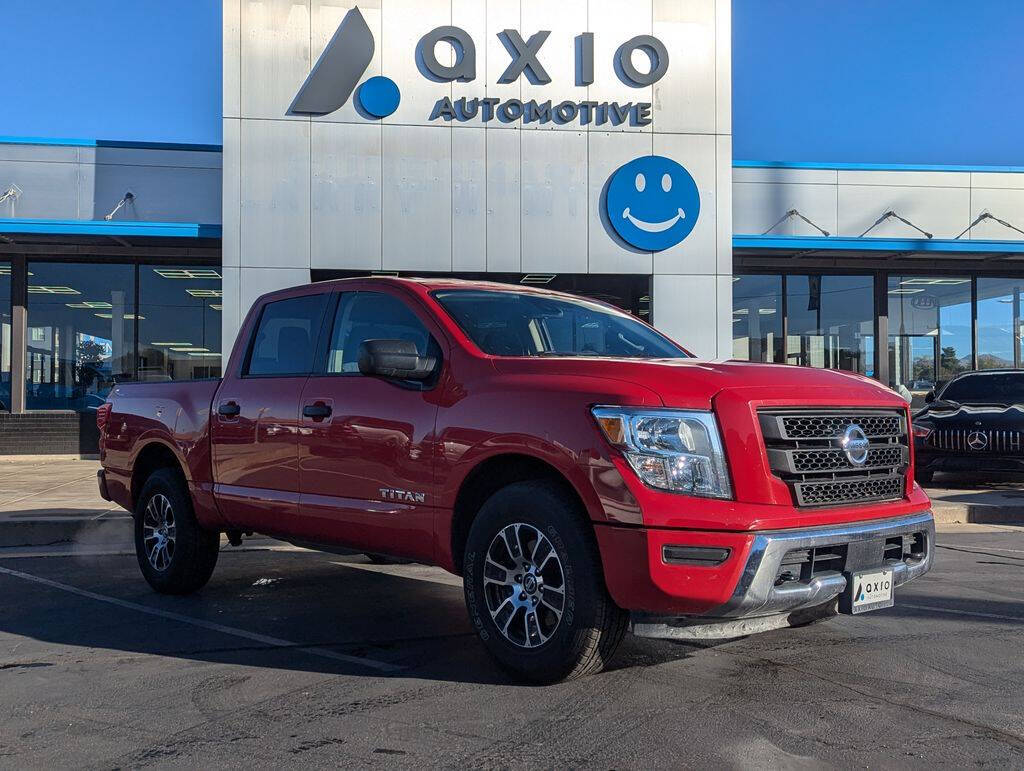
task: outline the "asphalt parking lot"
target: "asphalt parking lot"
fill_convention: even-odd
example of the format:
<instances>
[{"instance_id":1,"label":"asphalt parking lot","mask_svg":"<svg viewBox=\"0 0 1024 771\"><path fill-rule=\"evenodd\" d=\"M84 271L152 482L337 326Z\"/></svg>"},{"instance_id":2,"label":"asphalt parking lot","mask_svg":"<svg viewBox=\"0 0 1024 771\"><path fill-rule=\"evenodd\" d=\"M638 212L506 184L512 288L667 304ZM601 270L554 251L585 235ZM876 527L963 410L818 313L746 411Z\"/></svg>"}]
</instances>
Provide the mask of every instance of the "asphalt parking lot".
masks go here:
<instances>
[{"instance_id":1,"label":"asphalt parking lot","mask_svg":"<svg viewBox=\"0 0 1024 771\"><path fill-rule=\"evenodd\" d=\"M879 767L984 764L1024 766L1024 530L940 533L937 566L930 576L897 592L897 608L703 647L628 638L609 672L552 688L512 684L491 665L469 630L458 579L418 565L374 567L361 556L342 557L290 549L225 550L210 586L191 598L158 597L143 583L132 555L77 552L32 557L16 550L0 550L0 766L15 768L67 766L98 768L161 766L270 768L285 765L367 767L559 767L638 768L721 765L769 767Z\"/></svg>"}]
</instances>

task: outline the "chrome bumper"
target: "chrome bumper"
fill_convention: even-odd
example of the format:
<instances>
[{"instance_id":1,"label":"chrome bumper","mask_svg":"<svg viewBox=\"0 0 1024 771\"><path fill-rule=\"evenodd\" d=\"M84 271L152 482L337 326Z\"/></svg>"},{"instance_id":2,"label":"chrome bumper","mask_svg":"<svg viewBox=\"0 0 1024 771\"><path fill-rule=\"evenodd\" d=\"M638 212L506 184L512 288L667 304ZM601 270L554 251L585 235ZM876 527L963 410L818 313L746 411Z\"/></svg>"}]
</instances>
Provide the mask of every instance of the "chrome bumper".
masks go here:
<instances>
[{"instance_id":1,"label":"chrome bumper","mask_svg":"<svg viewBox=\"0 0 1024 771\"><path fill-rule=\"evenodd\" d=\"M900 518L828 527L764 532L757 534L742 575L730 600L706 616L670 618L632 614L630 629L639 636L681 639L710 639L735 636L801 623L834 613L837 599L847 586L846 576L839 572L822 572L806 582L790 581L776 586L776 579L784 556L791 550L836 545L847 545L847 561L858 565L854 569L888 568L893 571L894 586L900 586L926 573L932 566L935 548L934 519L930 511ZM924 554L903 560L872 558L886 538L924 532Z\"/></svg>"}]
</instances>

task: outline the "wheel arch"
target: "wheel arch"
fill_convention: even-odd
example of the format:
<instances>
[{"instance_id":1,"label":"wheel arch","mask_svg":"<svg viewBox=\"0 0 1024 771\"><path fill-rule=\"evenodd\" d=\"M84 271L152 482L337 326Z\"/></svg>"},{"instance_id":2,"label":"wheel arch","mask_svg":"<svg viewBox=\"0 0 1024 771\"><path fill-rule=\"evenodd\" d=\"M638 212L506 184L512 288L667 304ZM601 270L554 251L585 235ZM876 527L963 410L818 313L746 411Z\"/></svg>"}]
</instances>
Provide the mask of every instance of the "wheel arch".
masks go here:
<instances>
[{"instance_id":1,"label":"wheel arch","mask_svg":"<svg viewBox=\"0 0 1024 771\"><path fill-rule=\"evenodd\" d=\"M134 510L145 483L153 473L161 469L168 468L179 474L183 482L187 483L188 479L184 464L175 451L167 444L159 440L154 440L144 445L138 453L132 466L131 491L132 510Z\"/></svg>"},{"instance_id":2,"label":"wheel arch","mask_svg":"<svg viewBox=\"0 0 1024 771\"><path fill-rule=\"evenodd\" d=\"M591 519L583 496L565 473L547 460L536 456L518 452L505 452L479 461L466 475L459 486L452 510L449 547L452 567L457 574L462 575L463 553L473 521L483 504L497 491L516 482L546 480L560 487L575 502L581 519L589 524Z\"/></svg>"}]
</instances>

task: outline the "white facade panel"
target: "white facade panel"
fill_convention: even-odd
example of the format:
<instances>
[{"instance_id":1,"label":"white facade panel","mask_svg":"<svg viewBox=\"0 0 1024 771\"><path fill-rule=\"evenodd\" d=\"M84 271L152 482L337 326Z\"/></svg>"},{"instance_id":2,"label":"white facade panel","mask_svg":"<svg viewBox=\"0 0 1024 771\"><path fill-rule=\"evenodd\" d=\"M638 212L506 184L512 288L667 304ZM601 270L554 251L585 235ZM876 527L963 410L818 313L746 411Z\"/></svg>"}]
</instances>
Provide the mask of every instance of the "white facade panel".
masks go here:
<instances>
[{"instance_id":1,"label":"white facade panel","mask_svg":"<svg viewBox=\"0 0 1024 771\"><path fill-rule=\"evenodd\" d=\"M837 182L841 185L875 185L888 187L895 186L904 186L924 188L946 187L951 188L966 188L970 186L970 176L969 172L899 170L857 170L839 169Z\"/></svg>"},{"instance_id":2,"label":"white facade panel","mask_svg":"<svg viewBox=\"0 0 1024 771\"><path fill-rule=\"evenodd\" d=\"M716 147L716 194L717 198L716 217L716 245L717 273L729 280L730 288L733 267L732 244L734 229L733 212L734 208L733 187L731 183L732 165L732 135L720 135L715 137ZM731 337L731 327L728 335Z\"/></svg>"},{"instance_id":3,"label":"white facade panel","mask_svg":"<svg viewBox=\"0 0 1024 771\"><path fill-rule=\"evenodd\" d=\"M653 272L653 256L651 252L639 250L618 238L612 238L609 234L610 230L609 215L603 204L606 196L608 179L618 167L641 155L650 155L652 151L652 136L635 132L625 136L615 133L592 130L588 135L589 153L589 273L634 273L649 274Z\"/></svg>"},{"instance_id":4,"label":"white facade panel","mask_svg":"<svg viewBox=\"0 0 1024 771\"><path fill-rule=\"evenodd\" d=\"M353 7L357 7L376 41L382 40L382 20L380 0L359 1L351 0L311 0L311 67L314 66L346 15ZM357 110L355 98L350 98L341 108L327 115L314 117L314 121L367 123ZM360 79L361 83L367 79L381 74L382 49L381 45L375 45L372 60Z\"/></svg>"},{"instance_id":5,"label":"white facade panel","mask_svg":"<svg viewBox=\"0 0 1024 771\"><path fill-rule=\"evenodd\" d=\"M1024 188L1019 189L977 188L972 191L971 204L971 223L985 212L1024 231ZM1024 234L999 223L990 218L983 221L971 229L968 236L973 239L1012 240L1019 241L1024 239Z\"/></svg>"},{"instance_id":6,"label":"white facade panel","mask_svg":"<svg viewBox=\"0 0 1024 771\"><path fill-rule=\"evenodd\" d=\"M419 41L427 33L437 27L451 25L451 0L383 0L381 14L381 38L384 42L381 57L382 72L397 83L401 91L401 101L396 111L382 120L387 124L427 125L435 103L443 97L452 97L452 86L450 82L437 82L423 67L416 52ZM441 42L435 48L439 63L450 66L454 61L454 53L451 45Z\"/></svg>"},{"instance_id":7,"label":"white facade panel","mask_svg":"<svg viewBox=\"0 0 1024 771\"><path fill-rule=\"evenodd\" d=\"M585 131L543 132L523 131L522 136L522 270L526 272L554 272L587 273L588 196L587 191L587 137Z\"/></svg>"},{"instance_id":8,"label":"white facade panel","mask_svg":"<svg viewBox=\"0 0 1024 771\"><path fill-rule=\"evenodd\" d=\"M244 320L254 301L264 294L281 289L310 283L310 272L308 268L303 269L295 268L241 268L240 273L240 304L239 321ZM234 338L234 333L229 337Z\"/></svg>"},{"instance_id":9,"label":"white facade panel","mask_svg":"<svg viewBox=\"0 0 1024 771\"><path fill-rule=\"evenodd\" d=\"M77 218L80 207L83 203L91 215L91 199L87 194L84 201L79 201L79 165L72 163L39 163L27 161L0 161L0 193L6 192L12 185L22 190L20 196L9 199L0 205L0 218L47 218L52 219ZM86 169L91 180L91 166ZM83 190L88 193L88 186Z\"/></svg>"},{"instance_id":10,"label":"white facade panel","mask_svg":"<svg viewBox=\"0 0 1024 771\"><path fill-rule=\"evenodd\" d=\"M838 172L834 169L776 168L750 167L740 167L732 169L733 183L761 183L838 185Z\"/></svg>"},{"instance_id":11,"label":"white facade panel","mask_svg":"<svg viewBox=\"0 0 1024 771\"><path fill-rule=\"evenodd\" d=\"M587 99L588 87L576 83L576 37L587 28L588 0L563 0L553 3L548 0L521 0L521 22L514 26L526 41L539 29L551 32L540 50L538 58L553 83L559 84L556 97L552 92L551 84L534 84L527 74L520 81L522 101L536 100L539 104L551 99L553 106L563 101L579 102ZM533 121L522 123L522 128L530 130L559 129L574 131L580 130L578 121L562 123L556 120L543 122ZM511 60L507 53L500 62L506 66Z\"/></svg>"},{"instance_id":12,"label":"white facade panel","mask_svg":"<svg viewBox=\"0 0 1024 771\"><path fill-rule=\"evenodd\" d=\"M616 68L616 52L625 42L637 36L653 34L653 9L652 0L642 0L632 3L622 3L590 2L590 29L609 30L603 34L594 34L594 82L589 88L589 100L599 102L639 102L654 103L654 86L638 86L625 82L620 78ZM608 122L602 123L590 122L589 129L597 132L624 131L651 133L652 124L637 125L627 122L616 126ZM647 72L650 68L650 62L646 54L638 50L633 53L631 60L640 72Z\"/></svg>"},{"instance_id":13,"label":"white facade panel","mask_svg":"<svg viewBox=\"0 0 1024 771\"><path fill-rule=\"evenodd\" d=\"M971 172L971 184L973 188L993 188L1016 189L1024 189L1024 173L1016 172Z\"/></svg>"},{"instance_id":14,"label":"white facade panel","mask_svg":"<svg viewBox=\"0 0 1024 771\"><path fill-rule=\"evenodd\" d=\"M732 69L732 0L715 0L716 45L716 133L732 136L732 91L731 87Z\"/></svg>"},{"instance_id":15,"label":"white facade panel","mask_svg":"<svg viewBox=\"0 0 1024 771\"><path fill-rule=\"evenodd\" d=\"M654 86L654 132L715 134L717 122L717 100L719 92L716 76L716 0L691 0L687 2L676 0L653 0L653 35L663 42L670 54L670 65L665 77Z\"/></svg>"},{"instance_id":16,"label":"white facade panel","mask_svg":"<svg viewBox=\"0 0 1024 771\"><path fill-rule=\"evenodd\" d=\"M717 198L716 139L714 135L676 134L654 133L654 154L672 158L686 168L696 183L700 196L700 212L694 229L681 243L656 253L654 257L655 273L704 274L714 274L718 271L717 246Z\"/></svg>"},{"instance_id":17,"label":"white facade panel","mask_svg":"<svg viewBox=\"0 0 1024 771\"><path fill-rule=\"evenodd\" d=\"M488 128L485 132L486 194L486 270L493 272L519 272L522 266L521 257L522 242L521 223L522 190L521 179L521 131L495 131Z\"/></svg>"},{"instance_id":18,"label":"white facade panel","mask_svg":"<svg viewBox=\"0 0 1024 771\"><path fill-rule=\"evenodd\" d=\"M238 117L241 115L241 40L242 28L241 11L243 0L223 0L222 8L223 24L222 53L222 109L224 118Z\"/></svg>"},{"instance_id":19,"label":"white facade panel","mask_svg":"<svg viewBox=\"0 0 1024 771\"><path fill-rule=\"evenodd\" d=\"M308 270L310 255L310 128L309 122L289 121L243 120L241 128L240 213L242 267L301 267Z\"/></svg>"},{"instance_id":20,"label":"white facade panel","mask_svg":"<svg viewBox=\"0 0 1024 771\"><path fill-rule=\"evenodd\" d=\"M216 224L221 218L221 181L222 173L220 168L195 168L149 167L122 165L99 164L91 168L94 174L92 189L92 212L82 209L88 219L101 219L112 210L127 192L131 192L135 198L117 213L116 218L160 222L191 221ZM89 203L87 195L82 199L83 207Z\"/></svg>"},{"instance_id":21,"label":"white facade panel","mask_svg":"<svg viewBox=\"0 0 1024 771\"><path fill-rule=\"evenodd\" d=\"M891 210L937 238L953 238L969 225L970 188L866 185L850 185L840 184L838 196L838 235L859 236L872 226L879 217ZM923 236L915 229L894 218L890 218L872 229L868 235L874 237L918 238Z\"/></svg>"},{"instance_id":22,"label":"white facade panel","mask_svg":"<svg viewBox=\"0 0 1024 771\"><path fill-rule=\"evenodd\" d=\"M382 178L381 125L373 123L328 123L312 122L311 175L310 265L315 268L329 268L374 270L381 268L382 240Z\"/></svg>"},{"instance_id":23,"label":"white facade panel","mask_svg":"<svg viewBox=\"0 0 1024 771\"><path fill-rule=\"evenodd\" d=\"M505 2L487 2L481 3L477 0L453 0L453 18L466 19L468 25L461 25L473 35L477 52L477 71L485 76L470 82L455 82L452 87L455 98L461 97L474 98L482 94L488 98L509 99L521 99L524 80L520 79L500 84L499 79L510 62L510 56L497 34L506 29L518 29L528 38L528 31L522 28L522 0L509 0ZM519 124L490 120L485 125L490 129L519 129ZM480 28L480 15L483 11L485 29ZM467 12L466 3L475 4L475 8ZM463 15L456 15L456 11Z\"/></svg>"},{"instance_id":24,"label":"white facade panel","mask_svg":"<svg viewBox=\"0 0 1024 771\"><path fill-rule=\"evenodd\" d=\"M719 355L718 326L719 303L718 280L714 275L654 275L653 288L654 325L700 358L714 359ZM728 339L731 346L731 330ZM731 315L731 305L728 311Z\"/></svg>"},{"instance_id":25,"label":"white facade panel","mask_svg":"<svg viewBox=\"0 0 1024 771\"><path fill-rule=\"evenodd\" d=\"M308 122L305 116L288 116L287 111L298 89L310 71L310 15L309 0L242 0L241 66L240 75L240 118L285 119Z\"/></svg>"},{"instance_id":26,"label":"white facade panel","mask_svg":"<svg viewBox=\"0 0 1024 771\"><path fill-rule=\"evenodd\" d=\"M451 271L452 261L452 131L450 127L384 125L382 142L383 162L382 188L383 254L382 267L387 270Z\"/></svg>"},{"instance_id":27,"label":"white facade panel","mask_svg":"<svg viewBox=\"0 0 1024 771\"><path fill-rule=\"evenodd\" d=\"M239 266L241 258L240 253L240 159L239 155L241 123L238 119L224 118L222 127L224 146L222 162L224 182L221 190L223 218L222 225L222 265L227 266Z\"/></svg>"},{"instance_id":28,"label":"white facade panel","mask_svg":"<svg viewBox=\"0 0 1024 771\"><path fill-rule=\"evenodd\" d=\"M753 235L763 235L790 211L795 209L832 235L837 233L838 188L834 185L800 184L786 184L736 182L732 185L733 207L733 230L736 234ZM798 217L790 217L772 229L769 235L818 236L823 235Z\"/></svg>"},{"instance_id":29,"label":"white facade panel","mask_svg":"<svg viewBox=\"0 0 1024 771\"><path fill-rule=\"evenodd\" d=\"M452 269L456 271L487 271L487 202L486 129L478 127L454 127L452 134Z\"/></svg>"}]
</instances>

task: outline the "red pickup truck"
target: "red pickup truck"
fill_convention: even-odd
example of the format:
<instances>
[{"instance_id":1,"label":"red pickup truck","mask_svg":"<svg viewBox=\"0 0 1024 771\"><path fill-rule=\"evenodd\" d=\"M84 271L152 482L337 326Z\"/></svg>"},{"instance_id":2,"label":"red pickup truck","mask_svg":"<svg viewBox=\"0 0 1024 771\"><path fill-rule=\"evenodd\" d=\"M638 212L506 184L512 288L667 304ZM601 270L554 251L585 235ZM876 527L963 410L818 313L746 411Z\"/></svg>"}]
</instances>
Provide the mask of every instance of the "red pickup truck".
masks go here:
<instances>
[{"instance_id":1,"label":"red pickup truck","mask_svg":"<svg viewBox=\"0 0 1024 771\"><path fill-rule=\"evenodd\" d=\"M732 637L892 605L894 588L928 571L935 548L930 502L914 481L908 407L898 396L865 377L787 366L700 360L638 319L601 302L534 288L442 279L367 278L328 282L271 293L255 302L220 380L119 384L98 414L101 436L100 493L134 513L137 560L147 581L159 592L186 593L203 587L215 567L222 532L234 543L250 531L325 550L341 548L436 565L462 576L470 620L497 663L526 679L549 682L601 670L628 629L641 636L688 640Z\"/></svg>"}]
</instances>

